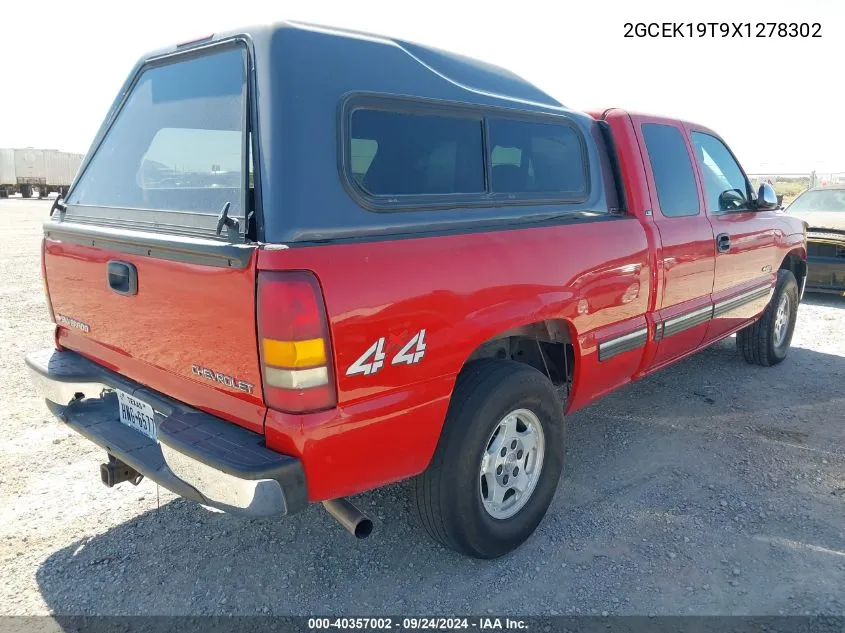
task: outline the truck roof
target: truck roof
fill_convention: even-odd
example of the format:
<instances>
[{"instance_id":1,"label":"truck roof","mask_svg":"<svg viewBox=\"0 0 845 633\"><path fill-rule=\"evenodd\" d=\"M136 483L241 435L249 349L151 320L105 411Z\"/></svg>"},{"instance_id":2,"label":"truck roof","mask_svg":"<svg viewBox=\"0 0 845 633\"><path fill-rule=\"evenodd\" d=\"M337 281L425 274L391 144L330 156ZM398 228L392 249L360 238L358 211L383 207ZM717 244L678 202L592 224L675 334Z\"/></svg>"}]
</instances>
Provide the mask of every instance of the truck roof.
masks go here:
<instances>
[{"instance_id":1,"label":"truck roof","mask_svg":"<svg viewBox=\"0 0 845 633\"><path fill-rule=\"evenodd\" d=\"M351 99L375 96L417 101L423 108L432 102L538 115L563 116L587 139L591 139L595 122L586 114L570 110L536 86L504 68L456 54L394 38L295 22L281 22L220 33L152 52L140 59L119 93L92 146L96 147L145 64L166 62L231 39L246 41L254 65L252 94L258 141L255 154L256 182L262 208L257 217L259 239L268 242L308 242L422 231L443 225L456 226L479 215L472 209L439 209L418 213L380 213L362 208L351 198L338 174L338 146L343 134L341 121ZM593 171L587 208L606 208L601 175ZM598 164L594 142L587 142L590 164ZM509 217L517 211L503 207L494 214Z\"/></svg>"},{"instance_id":2,"label":"truck roof","mask_svg":"<svg viewBox=\"0 0 845 633\"><path fill-rule=\"evenodd\" d=\"M373 75L401 69L407 80L443 81L464 93L467 100L472 101L476 98L491 98L518 103L522 107L535 106L539 108L556 110L565 109L561 103L534 85L505 68L458 54L392 37L346 29L293 21L280 21L270 24L256 25L221 33L150 52L142 58L140 62L176 52L192 45L217 41L240 35L248 37L258 50L273 42L286 41L305 59L318 60L327 72L342 66L346 72L351 68L355 70L349 78L354 82ZM375 56L379 56L379 65L371 66L364 63ZM356 67L349 62L356 60L362 62ZM386 65L384 60L389 58L392 63Z\"/></svg>"},{"instance_id":3,"label":"truck roof","mask_svg":"<svg viewBox=\"0 0 845 633\"><path fill-rule=\"evenodd\" d=\"M613 111L620 112L635 117L640 117L660 121L684 124L695 128L710 129L696 122L672 116L667 115L628 109L619 107L608 107L599 110L594 108L584 111L596 120L600 120L605 113Z\"/></svg>"}]
</instances>

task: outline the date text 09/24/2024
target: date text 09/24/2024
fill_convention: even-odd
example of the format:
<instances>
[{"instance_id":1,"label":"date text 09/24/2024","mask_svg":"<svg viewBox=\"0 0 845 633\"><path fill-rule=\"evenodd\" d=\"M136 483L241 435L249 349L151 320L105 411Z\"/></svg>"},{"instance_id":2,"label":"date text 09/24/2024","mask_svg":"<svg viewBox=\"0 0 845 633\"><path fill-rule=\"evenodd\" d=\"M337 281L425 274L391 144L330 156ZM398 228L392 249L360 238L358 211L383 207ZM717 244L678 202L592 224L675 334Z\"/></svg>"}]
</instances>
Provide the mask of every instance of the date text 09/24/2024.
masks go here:
<instances>
[{"instance_id":1,"label":"date text 09/24/2024","mask_svg":"<svg viewBox=\"0 0 845 633\"><path fill-rule=\"evenodd\" d=\"M317 617L307 619L308 630L350 629L379 630L469 630L473 629L486 630L524 630L528 628L528 624L524 619L516 618L488 616L490 617L407 617L400 618L386 617Z\"/></svg>"},{"instance_id":2,"label":"date text 09/24/2024","mask_svg":"<svg viewBox=\"0 0 845 633\"><path fill-rule=\"evenodd\" d=\"M822 38L821 23L771 22L664 22L638 23L626 22L624 26L624 38L631 38L749 38Z\"/></svg>"}]
</instances>

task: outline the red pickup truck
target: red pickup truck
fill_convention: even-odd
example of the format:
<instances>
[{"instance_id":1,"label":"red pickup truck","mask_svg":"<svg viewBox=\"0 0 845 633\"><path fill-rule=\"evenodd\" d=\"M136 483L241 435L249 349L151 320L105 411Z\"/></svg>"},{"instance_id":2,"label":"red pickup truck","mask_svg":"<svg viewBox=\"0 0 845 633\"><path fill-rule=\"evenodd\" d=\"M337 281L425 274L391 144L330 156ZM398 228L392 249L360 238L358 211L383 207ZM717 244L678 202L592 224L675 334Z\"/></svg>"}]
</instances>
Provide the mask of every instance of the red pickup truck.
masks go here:
<instances>
[{"instance_id":1,"label":"red pickup truck","mask_svg":"<svg viewBox=\"0 0 845 633\"><path fill-rule=\"evenodd\" d=\"M503 69L408 42L286 22L205 38L152 54L139 61L110 110L66 198L56 202L43 231L43 275L56 330L55 347L28 355L28 365L53 414L108 453L100 474L106 485L147 477L184 497L247 517L292 514L317 501L360 537L373 526L345 497L414 476L417 512L427 533L443 544L475 557L499 557L530 536L552 500L562 468L565 414L734 333L745 360L762 365L778 364L787 355L806 274L806 224L779 211L774 191L766 184L755 192L728 146L715 132L696 124L613 109L582 114L568 109L534 86Z\"/></svg>"}]
</instances>

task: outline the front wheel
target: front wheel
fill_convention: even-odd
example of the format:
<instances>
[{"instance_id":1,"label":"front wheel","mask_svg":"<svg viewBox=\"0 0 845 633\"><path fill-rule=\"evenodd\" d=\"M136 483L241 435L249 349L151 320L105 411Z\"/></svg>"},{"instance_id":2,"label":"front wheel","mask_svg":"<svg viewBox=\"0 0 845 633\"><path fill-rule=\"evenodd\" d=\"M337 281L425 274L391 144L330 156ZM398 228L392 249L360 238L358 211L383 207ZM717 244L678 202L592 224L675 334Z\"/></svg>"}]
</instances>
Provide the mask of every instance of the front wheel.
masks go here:
<instances>
[{"instance_id":1,"label":"front wheel","mask_svg":"<svg viewBox=\"0 0 845 633\"><path fill-rule=\"evenodd\" d=\"M736 338L738 346L747 362L764 366L770 366L780 363L785 359L789 349L795 326L800 296L797 281L791 271L782 269L778 273L777 283L772 298L758 321L738 332Z\"/></svg>"},{"instance_id":2,"label":"front wheel","mask_svg":"<svg viewBox=\"0 0 845 633\"><path fill-rule=\"evenodd\" d=\"M531 535L545 514L553 498L562 469L563 453L563 427L562 404L550 380L533 367L510 361L477 361L467 366L458 377L439 444L429 468L415 482L416 507L422 524L430 536L445 546L479 559L498 557L516 548Z\"/></svg>"}]
</instances>

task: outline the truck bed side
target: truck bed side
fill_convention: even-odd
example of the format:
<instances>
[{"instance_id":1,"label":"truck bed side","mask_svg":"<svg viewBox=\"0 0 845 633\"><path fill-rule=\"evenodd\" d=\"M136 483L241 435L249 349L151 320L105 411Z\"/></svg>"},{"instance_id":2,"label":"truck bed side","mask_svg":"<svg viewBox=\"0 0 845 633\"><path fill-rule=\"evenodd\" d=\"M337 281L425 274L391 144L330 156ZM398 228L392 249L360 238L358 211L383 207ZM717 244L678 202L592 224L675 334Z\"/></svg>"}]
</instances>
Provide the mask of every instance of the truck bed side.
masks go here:
<instances>
[{"instance_id":1,"label":"truck bed side","mask_svg":"<svg viewBox=\"0 0 845 633\"><path fill-rule=\"evenodd\" d=\"M372 487L420 472L427 466L439 437L455 378L471 354L485 341L517 327L547 320L557 322L570 334L575 351L575 378L568 407L572 411L631 379L642 359L642 345L599 361L598 346L645 330L651 274L645 232L636 218L607 216L598 221L566 223L554 226L437 237L298 248L260 252L258 270L305 269L316 272L326 297L338 378L338 410L298 417L269 410L265 430L268 447L303 457L312 500L352 493L355 486ZM346 375L349 367L381 337L387 339L385 367L374 373ZM391 365L390 360L410 338L424 328L426 352L420 363ZM366 456L378 451L378 461Z\"/></svg>"}]
</instances>

